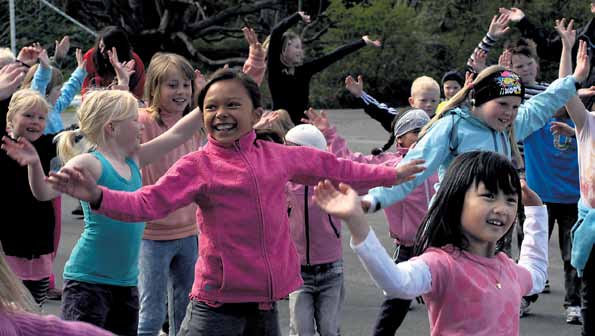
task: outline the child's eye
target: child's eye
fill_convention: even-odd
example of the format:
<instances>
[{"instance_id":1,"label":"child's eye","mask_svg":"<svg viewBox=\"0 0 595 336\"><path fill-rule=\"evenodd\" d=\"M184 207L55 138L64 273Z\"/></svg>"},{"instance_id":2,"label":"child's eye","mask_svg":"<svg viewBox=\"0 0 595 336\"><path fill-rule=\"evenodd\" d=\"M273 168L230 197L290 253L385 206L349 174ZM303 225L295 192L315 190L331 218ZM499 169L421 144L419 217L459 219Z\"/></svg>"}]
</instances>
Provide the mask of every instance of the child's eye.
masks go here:
<instances>
[{"instance_id":1,"label":"child's eye","mask_svg":"<svg viewBox=\"0 0 595 336\"><path fill-rule=\"evenodd\" d=\"M495 199L495 194L491 193L485 193L480 195L483 197L489 199Z\"/></svg>"},{"instance_id":2,"label":"child's eye","mask_svg":"<svg viewBox=\"0 0 595 336\"><path fill-rule=\"evenodd\" d=\"M206 105L204 108L205 111L211 111L215 109L215 106L213 105Z\"/></svg>"},{"instance_id":3,"label":"child's eye","mask_svg":"<svg viewBox=\"0 0 595 336\"><path fill-rule=\"evenodd\" d=\"M507 202L514 203L516 204L518 202L517 199L518 198L513 197L509 197L508 199L507 197Z\"/></svg>"},{"instance_id":4,"label":"child's eye","mask_svg":"<svg viewBox=\"0 0 595 336\"><path fill-rule=\"evenodd\" d=\"M241 104L237 102L230 102L229 104L228 102L228 107L233 108L237 108L241 106Z\"/></svg>"}]
</instances>

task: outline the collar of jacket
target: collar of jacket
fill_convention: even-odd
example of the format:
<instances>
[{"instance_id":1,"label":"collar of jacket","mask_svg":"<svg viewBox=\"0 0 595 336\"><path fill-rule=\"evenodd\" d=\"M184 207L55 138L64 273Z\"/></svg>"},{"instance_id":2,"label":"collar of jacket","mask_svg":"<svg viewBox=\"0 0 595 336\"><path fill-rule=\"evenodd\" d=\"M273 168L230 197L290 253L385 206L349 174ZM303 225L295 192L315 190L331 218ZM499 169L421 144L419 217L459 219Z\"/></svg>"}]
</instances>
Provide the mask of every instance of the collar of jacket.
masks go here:
<instances>
[{"instance_id":1,"label":"collar of jacket","mask_svg":"<svg viewBox=\"0 0 595 336\"><path fill-rule=\"evenodd\" d=\"M206 151L221 152L227 152L231 150L238 149L241 151L247 151L254 143L256 139L256 134L254 130L252 130L246 134L242 135L239 139L235 141L235 145L229 146L225 146L219 142L210 135L208 135L208 142L206 146Z\"/></svg>"}]
</instances>

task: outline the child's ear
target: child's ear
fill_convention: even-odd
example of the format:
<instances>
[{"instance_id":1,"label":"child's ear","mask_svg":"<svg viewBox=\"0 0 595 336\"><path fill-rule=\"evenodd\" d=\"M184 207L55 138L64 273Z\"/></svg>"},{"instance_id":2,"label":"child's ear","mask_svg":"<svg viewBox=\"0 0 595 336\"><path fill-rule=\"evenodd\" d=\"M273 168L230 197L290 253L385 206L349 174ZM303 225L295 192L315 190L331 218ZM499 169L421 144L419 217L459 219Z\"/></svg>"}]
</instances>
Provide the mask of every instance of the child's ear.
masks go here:
<instances>
[{"instance_id":1,"label":"child's ear","mask_svg":"<svg viewBox=\"0 0 595 336\"><path fill-rule=\"evenodd\" d=\"M413 107L414 107L414 103L415 101L414 96L413 98L412 96L408 98L409 105Z\"/></svg>"},{"instance_id":2,"label":"child's ear","mask_svg":"<svg viewBox=\"0 0 595 336\"><path fill-rule=\"evenodd\" d=\"M257 107L259 108L254 109L253 114L253 124L256 124L260 119L264 112L264 109L261 107Z\"/></svg>"}]
</instances>

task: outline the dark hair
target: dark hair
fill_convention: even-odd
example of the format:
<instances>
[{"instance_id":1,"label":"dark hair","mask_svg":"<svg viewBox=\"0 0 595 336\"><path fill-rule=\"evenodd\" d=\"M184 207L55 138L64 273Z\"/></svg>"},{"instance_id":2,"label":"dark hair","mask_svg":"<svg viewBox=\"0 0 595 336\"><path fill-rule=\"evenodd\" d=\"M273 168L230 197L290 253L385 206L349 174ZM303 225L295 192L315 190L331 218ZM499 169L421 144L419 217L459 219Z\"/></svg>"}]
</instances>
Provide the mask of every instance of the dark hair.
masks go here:
<instances>
[{"instance_id":1,"label":"dark hair","mask_svg":"<svg viewBox=\"0 0 595 336\"><path fill-rule=\"evenodd\" d=\"M112 47L116 47L119 60L122 61L130 60L133 58L131 45L129 41L126 33L122 28L115 26L107 26L100 31L94 45L94 52L92 56L98 74L103 77L107 74L115 75L115 73L107 55L107 50L111 50ZM106 54L102 54L99 47L99 44L102 39L105 46ZM135 74L131 75L131 82L130 87L133 87L133 78Z\"/></svg>"},{"instance_id":2,"label":"dark hair","mask_svg":"<svg viewBox=\"0 0 595 336\"><path fill-rule=\"evenodd\" d=\"M255 129L256 136L256 140L260 140L272 142L279 144L285 144L285 140L284 140L283 136L273 129L266 128L264 129Z\"/></svg>"},{"instance_id":3,"label":"dark hair","mask_svg":"<svg viewBox=\"0 0 595 336\"><path fill-rule=\"evenodd\" d=\"M375 156L379 155L389 149L394 143L396 139L395 132L394 128L399 120L413 108L409 108L400 112L396 115L391 123L389 140L388 138L387 142L381 147L376 147L371 150L371 154Z\"/></svg>"},{"instance_id":4,"label":"dark hair","mask_svg":"<svg viewBox=\"0 0 595 336\"><path fill-rule=\"evenodd\" d=\"M477 151L471 151L459 155L450 165L435 196L431 206L418 229L414 253L420 256L428 247L435 247L439 248L449 244L461 250L467 249L469 243L463 234L461 219L466 193L471 186L477 187L481 181L490 192L496 193L500 190L506 194L516 194L518 198L518 207L521 208L521 188L518 173L510 161L505 157L495 152ZM497 243L501 245L505 235Z\"/></svg>"},{"instance_id":5,"label":"dark hair","mask_svg":"<svg viewBox=\"0 0 595 336\"><path fill-rule=\"evenodd\" d=\"M532 40L527 38L522 38L522 37L515 40L510 41L506 44L505 49L507 49L514 55L523 55L527 57L532 58L539 64L539 58L537 54L537 47L536 43Z\"/></svg>"},{"instance_id":6,"label":"dark hair","mask_svg":"<svg viewBox=\"0 0 595 336\"><path fill-rule=\"evenodd\" d=\"M237 80L243 85L251 99L254 109L261 107L261 93L258 84L249 76L240 71L231 69L219 69L211 75L208 81L201 91L198 97L198 107L202 109L204 108L204 102L206 94L211 86L219 81L230 80Z\"/></svg>"}]
</instances>

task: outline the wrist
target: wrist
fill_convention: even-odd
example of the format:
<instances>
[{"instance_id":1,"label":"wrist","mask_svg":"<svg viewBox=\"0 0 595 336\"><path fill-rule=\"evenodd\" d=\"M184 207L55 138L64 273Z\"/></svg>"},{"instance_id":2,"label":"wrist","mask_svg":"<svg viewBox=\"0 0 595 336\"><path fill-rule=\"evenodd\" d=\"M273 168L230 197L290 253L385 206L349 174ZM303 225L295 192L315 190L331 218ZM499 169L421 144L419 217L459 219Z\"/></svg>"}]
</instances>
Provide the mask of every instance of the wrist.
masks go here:
<instances>
[{"instance_id":1,"label":"wrist","mask_svg":"<svg viewBox=\"0 0 595 336\"><path fill-rule=\"evenodd\" d=\"M103 194L101 189L100 188L96 188L95 196L93 196L94 200L88 203L93 210L98 210L101 206L101 205L103 198Z\"/></svg>"}]
</instances>

